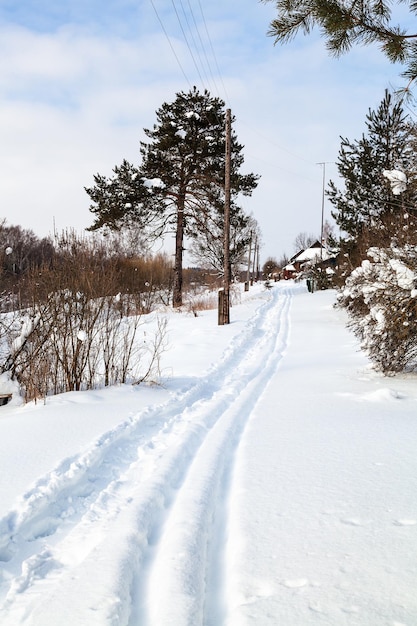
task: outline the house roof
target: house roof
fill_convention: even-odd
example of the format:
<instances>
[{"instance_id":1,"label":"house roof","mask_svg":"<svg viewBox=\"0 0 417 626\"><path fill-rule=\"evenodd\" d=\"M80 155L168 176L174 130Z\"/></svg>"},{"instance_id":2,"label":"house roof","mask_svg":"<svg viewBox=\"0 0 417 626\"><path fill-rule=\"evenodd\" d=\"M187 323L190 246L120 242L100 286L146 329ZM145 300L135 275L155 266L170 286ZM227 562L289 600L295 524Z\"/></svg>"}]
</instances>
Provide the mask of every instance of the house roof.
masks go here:
<instances>
[{"instance_id":1,"label":"house roof","mask_svg":"<svg viewBox=\"0 0 417 626\"><path fill-rule=\"evenodd\" d=\"M321 245L317 240L316 242L306 249L299 252L296 256L292 258L292 262L298 262L300 263L316 259L320 259L327 260L330 256L330 255L324 246Z\"/></svg>"}]
</instances>

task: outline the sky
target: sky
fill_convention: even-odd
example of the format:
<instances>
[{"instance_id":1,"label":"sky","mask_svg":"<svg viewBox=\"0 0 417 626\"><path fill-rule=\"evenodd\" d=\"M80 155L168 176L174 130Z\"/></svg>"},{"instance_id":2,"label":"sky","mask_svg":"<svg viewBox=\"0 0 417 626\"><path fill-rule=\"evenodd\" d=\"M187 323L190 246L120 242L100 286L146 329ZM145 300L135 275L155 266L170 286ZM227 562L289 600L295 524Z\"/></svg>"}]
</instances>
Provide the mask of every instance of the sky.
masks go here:
<instances>
[{"instance_id":1,"label":"sky","mask_svg":"<svg viewBox=\"0 0 417 626\"><path fill-rule=\"evenodd\" d=\"M380 104L386 87L401 87L400 68L387 62L377 48L357 48L340 59L330 58L319 36L299 37L287 46L276 45L266 34L274 14L274 3L261 3L256 0L170 0L67 0L58 3L45 0L0 0L0 215L9 224L18 224L42 236L72 228L82 233L93 221L85 188L91 186L96 172L108 176L125 158L139 165L139 142L145 139L143 131L155 122L155 111L165 102L172 102L179 91L187 91L194 85L222 98L235 116L234 130L244 147L245 162L242 170L262 176L252 197L241 200L245 211L256 217L262 232L261 260L295 253L294 241L300 233L320 235L323 194L323 178L337 180L336 162L341 136L354 140L362 135L366 113ZM325 199L324 218L331 220L330 207Z\"/></svg>"},{"instance_id":2,"label":"sky","mask_svg":"<svg viewBox=\"0 0 417 626\"><path fill-rule=\"evenodd\" d=\"M231 325L218 326L216 310L201 310L197 315L167 311L167 348L161 356L161 385L124 385L47 397L46 402L22 404L14 385L12 402L0 408L0 621L3 626L164 626L172 625L259 626L414 626L417 622L417 456L416 384L414 375L385 377L372 370L354 335L347 330L345 312L334 308L335 291L308 293L305 284L282 281L267 291L261 282L234 300ZM143 320L149 338L156 318L152 315ZM6 391L5 373L0 378L0 390Z\"/></svg>"}]
</instances>

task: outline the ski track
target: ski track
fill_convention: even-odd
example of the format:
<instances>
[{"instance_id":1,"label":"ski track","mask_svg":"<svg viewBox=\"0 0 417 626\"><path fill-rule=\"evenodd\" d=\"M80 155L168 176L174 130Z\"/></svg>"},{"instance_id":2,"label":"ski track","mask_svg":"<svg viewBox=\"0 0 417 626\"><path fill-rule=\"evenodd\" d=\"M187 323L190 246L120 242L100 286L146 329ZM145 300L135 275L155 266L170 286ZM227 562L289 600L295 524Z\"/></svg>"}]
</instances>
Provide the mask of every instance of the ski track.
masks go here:
<instances>
[{"instance_id":1,"label":"ski track","mask_svg":"<svg viewBox=\"0 0 417 626\"><path fill-rule=\"evenodd\" d=\"M0 580L0 624L7 626L23 623L37 626L52 623L54 614L61 626L87 623L101 625L171 624L175 606L175 623L192 626L220 625L227 611L219 582L219 571L223 571L221 540L227 514L227 493L235 451L248 418L285 352L289 333L289 313L293 288L273 291L227 348L221 360L187 390L163 405L151 406L103 435L82 454L65 460L55 469L40 479L21 499L17 507L0 520L0 559L4 568ZM65 597L73 597L67 590L82 583L87 574L97 580L96 606L65 607ZM136 528L134 537L123 531L125 520L127 529ZM60 596L60 587L67 589L64 599Z\"/></svg>"}]
</instances>

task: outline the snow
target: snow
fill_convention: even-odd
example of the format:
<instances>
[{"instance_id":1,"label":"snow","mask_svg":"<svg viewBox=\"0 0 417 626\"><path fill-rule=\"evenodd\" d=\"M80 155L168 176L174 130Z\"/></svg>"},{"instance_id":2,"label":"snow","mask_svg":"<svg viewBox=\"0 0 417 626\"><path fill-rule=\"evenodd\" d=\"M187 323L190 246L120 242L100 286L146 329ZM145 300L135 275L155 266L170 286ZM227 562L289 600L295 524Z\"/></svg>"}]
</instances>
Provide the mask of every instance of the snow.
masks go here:
<instances>
[{"instance_id":1,"label":"snow","mask_svg":"<svg viewBox=\"0 0 417 626\"><path fill-rule=\"evenodd\" d=\"M411 290L414 288L416 281L416 277L415 273L402 262L397 259L390 259L389 264L396 273L398 286L406 290Z\"/></svg>"},{"instance_id":2,"label":"snow","mask_svg":"<svg viewBox=\"0 0 417 626\"><path fill-rule=\"evenodd\" d=\"M197 120L201 119L200 118L200 116L197 112L189 111L185 113L185 117L189 119L193 118Z\"/></svg>"},{"instance_id":3,"label":"snow","mask_svg":"<svg viewBox=\"0 0 417 626\"><path fill-rule=\"evenodd\" d=\"M391 170L383 170L383 176L389 180L391 187L392 193L395 195L399 195L406 190L407 186L407 178L404 172L395 169Z\"/></svg>"},{"instance_id":4,"label":"snow","mask_svg":"<svg viewBox=\"0 0 417 626\"><path fill-rule=\"evenodd\" d=\"M21 405L16 398L0 409L0 625L4 626L168 626L245 626L251 624L297 626L415 626L417 619L416 579L417 573L417 391L413 374L387 378L374 372L346 327L344 313L333 308L335 291L308 293L304 285L286 281L266 290L260 284L241 294L241 302L231 308L231 325L217 326L217 311L200 311L198 316L168 313L169 350L163 354L163 386L124 386L88 392L74 392L48 398L46 403Z\"/></svg>"},{"instance_id":5,"label":"snow","mask_svg":"<svg viewBox=\"0 0 417 626\"><path fill-rule=\"evenodd\" d=\"M33 318L29 318L20 320L21 328L20 333L13 342L12 348L14 352L15 351L19 350L22 346L25 340L30 334L34 329L39 321L39 317L35 317Z\"/></svg>"},{"instance_id":6,"label":"snow","mask_svg":"<svg viewBox=\"0 0 417 626\"><path fill-rule=\"evenodd\" d=\"M77 334L77 339L82 342L85 342L87 339L87 335L86 331L82 330L79 330Z\"/></svg>"},{"instance_id":7,"label":"snow","mask_svg":"<svg viewBox=\"0 0 417 626\"><path fill-rule=\"evenodd\" d=\"M319 249L321 248L309 248L305 250L298 255L293 259L296 262L302 262L315 260L320 259L327 260L330 256L329 252L325 248Z\"/></svg>"},{"instance_id":8,"label":"snow","mask_svg":"<svg viewBox=\"0 0 417 626\"><path fill-rule=\"evenodd\" d=\"M144 182L144 186L151 189L152 188L157 188L164 187L164 185L163 181L159 178L154 178L152 179L145 179Z\"/></svg>"}]
</instances>

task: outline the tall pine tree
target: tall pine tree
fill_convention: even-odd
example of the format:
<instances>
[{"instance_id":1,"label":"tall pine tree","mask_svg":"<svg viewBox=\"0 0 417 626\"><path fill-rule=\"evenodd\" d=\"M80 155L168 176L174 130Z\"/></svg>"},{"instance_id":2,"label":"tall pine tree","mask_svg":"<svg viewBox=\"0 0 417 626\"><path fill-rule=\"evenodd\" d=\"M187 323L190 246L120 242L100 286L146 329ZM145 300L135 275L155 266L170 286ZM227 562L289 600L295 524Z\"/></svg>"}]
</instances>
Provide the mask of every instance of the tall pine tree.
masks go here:
<instances>
[{"instance_id":1,"label":"tall pine tree","mask_svg":"<svg viewBox=\"0 0 417 626\"><path fill-rule=\"evenodd\" d=\"M386 246L395 238L401 241L410 237L417 196L414 183L417 161L411 144L413 132L413 126L407 118L400 102L395 101L390 93L386 90L384 98L376 111L369 110L366 119L367 131L360 140L351 141L342 137L337 164L338 172L344 183L344 189L339 189L334 182L330 180L327 194L334 208L332 215L343 234L341 240L342 259L347 257L351 269L359 265L366 256L367 249L371 246ZM384 170L399 170L405 173L408 179L407 189L400 197L393 194L388 181L383 176Z\"/></svg>"},{"instance_id":2,"label":"tall pine tree","mask_svg":"<svg viewBox=\"0 0 417 626\"><path fill-rule=\"evenodd\" d=\"M114 177L108 178L98 175L94 177L95 187L85 189L93 202L90 208L96 219L90 230L95 230L104 226L117 229L132 220L141 223L150 236L161 236L168 232L175 232L175 254L173 306L182 305L182 276L184 243L185 237L197 238L210 222L211 216L221 214L224 204L225 152L225 104L221 99L212 97L207 90L201 93L194 87L188 93L180 92L172 103L164 103L156 112L157 120L152 129L143 129L149 141L140 143L141 165L136 167L126 161L119 167L114 169ZM244 215L236 203L239 194L250 195L257 185L257 176L253 174L241 174L240 169L244 161L243 146L238 143L236 134L232 131L231 144L231 207L238 215Z\"/></svg>"}]
</instances>

